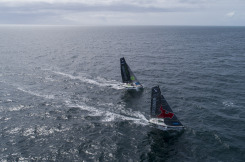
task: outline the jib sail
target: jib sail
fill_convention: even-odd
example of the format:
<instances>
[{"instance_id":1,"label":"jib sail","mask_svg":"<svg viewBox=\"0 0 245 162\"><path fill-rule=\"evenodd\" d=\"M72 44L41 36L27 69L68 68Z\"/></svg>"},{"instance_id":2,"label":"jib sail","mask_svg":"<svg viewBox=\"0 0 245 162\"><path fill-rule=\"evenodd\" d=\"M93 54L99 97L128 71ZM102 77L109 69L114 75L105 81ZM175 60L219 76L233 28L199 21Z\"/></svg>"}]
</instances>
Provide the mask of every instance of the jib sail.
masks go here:
<instances>
[{"instance_id":1,"label":"jib sail","mask_svg":"<svg viewBox=\"0 0 245 162\"><path fill-rule=\"evenodd\" d=\"M183 126L171 109L163 95L161 95L161 92L159 86L156 86L152 88L151 103L151 117L154 118L164 119L164 123L168 126Z\"/></svg>"}]
</instances>

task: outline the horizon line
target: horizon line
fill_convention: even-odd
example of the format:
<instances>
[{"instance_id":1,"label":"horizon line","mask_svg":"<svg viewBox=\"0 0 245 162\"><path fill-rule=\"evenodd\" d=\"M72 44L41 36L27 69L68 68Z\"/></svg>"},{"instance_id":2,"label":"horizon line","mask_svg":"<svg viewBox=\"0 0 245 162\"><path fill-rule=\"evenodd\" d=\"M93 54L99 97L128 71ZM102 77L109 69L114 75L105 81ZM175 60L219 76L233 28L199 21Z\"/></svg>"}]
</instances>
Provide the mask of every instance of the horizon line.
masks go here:
<instances>
[{"instance_id":1,"label":"horizon line","mask_svg":"<svg viewBox=\"0 0 245 162\"><path fill-rule=\"evenodd\" d=\"M119 25L121 24L113 25L81 25L77 24L79 25L69 24L0 24L0 26L69 26L80 27L78 26L83 27L122 27L133 26L131 27L136 26L134 27L141 26L157 26L155 27L160 26L158 27L163 26L174 26L178 27L176 26L182 27L180 26L187 27L245 27L245 25L153 25L155 24L147 25L128 25L130 24L124 25Z\"/></svg>"}]
</instances>

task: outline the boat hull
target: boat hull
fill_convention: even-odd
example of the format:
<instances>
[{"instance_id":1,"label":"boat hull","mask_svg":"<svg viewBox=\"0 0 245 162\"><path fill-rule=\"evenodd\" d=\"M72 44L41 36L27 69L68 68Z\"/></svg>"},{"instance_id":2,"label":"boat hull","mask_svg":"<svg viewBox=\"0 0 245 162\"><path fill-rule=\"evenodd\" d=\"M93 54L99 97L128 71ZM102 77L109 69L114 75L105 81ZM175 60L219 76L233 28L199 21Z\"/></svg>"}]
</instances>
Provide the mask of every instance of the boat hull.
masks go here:
<instances>
[{"instance_id":1,"label":"boat hull","mask_svg":"<svg viewBox=\"0 0 245 162\"><path fill-rule=\"evenodd\" d=\"M134 85L124 84L124 87L129 90L138 90L143 89L143 86L141 85Z\"/></svg>"},{"instance_id":2,"label":"boat hull","mask_svg":"<svg viewBox=\"0 0 245 162\"><path fill-rule=\"evenodd\" d=\"M164 131L180 131L184 130L184 126L171 126L167 125L164 123L164 119L152 118L149 120L149 122L154 128Z\"/></svg>"}]
</instances>

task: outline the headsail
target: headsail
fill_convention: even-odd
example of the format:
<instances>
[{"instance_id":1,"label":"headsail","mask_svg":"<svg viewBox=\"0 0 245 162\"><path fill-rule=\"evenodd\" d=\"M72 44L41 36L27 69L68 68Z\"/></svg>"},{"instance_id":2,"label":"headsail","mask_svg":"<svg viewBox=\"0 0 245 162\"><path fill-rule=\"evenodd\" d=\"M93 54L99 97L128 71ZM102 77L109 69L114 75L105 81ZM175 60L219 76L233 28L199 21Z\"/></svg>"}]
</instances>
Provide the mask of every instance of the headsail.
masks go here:
<instances>
[{"instance_id":1,"label":"headsail","mask_svg":"<svg viewBox=\"0 0 245 162\"><path fill-rule=\"evenodd\" d=\"M151 103L151 118L154 119L154 124L158 124L167 127L183 127L183 126L171 109L163 95L161 95L161 92L159 86L156 86L152 88ZM158 123L159 122L161 123Z\"/></svg>"},{"instance_id":2,"label":"headsail","mask_svg":"<svg viewBox=\"0 0 245 162\"><path fill-rule=\"evenodd\" d=\"M132 84L132 87L141 87L142 89L142 86L132 71L126 62L124 57L120 58L121 74L123 83Z\"/></svg>"}]
</instances>

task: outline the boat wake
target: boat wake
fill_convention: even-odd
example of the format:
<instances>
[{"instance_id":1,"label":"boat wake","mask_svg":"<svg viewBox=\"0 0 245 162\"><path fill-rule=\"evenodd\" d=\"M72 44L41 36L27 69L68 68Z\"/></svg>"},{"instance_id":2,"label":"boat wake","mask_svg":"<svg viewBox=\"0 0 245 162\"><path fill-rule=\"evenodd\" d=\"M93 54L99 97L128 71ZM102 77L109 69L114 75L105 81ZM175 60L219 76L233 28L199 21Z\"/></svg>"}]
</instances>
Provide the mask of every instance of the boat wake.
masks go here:
<instances>
[{"instance_id":1,"label":"boat wake","mask_svg":"<svg viewBox=\"0 0 245 162\"><path fill-rule=\"evenodd\" d=\"M89 106L85 103L90 101L89 100L91 99L80 97L81 100L77 101L69 100L67 102L67 96L69 99L69 95L68 94L64 95L64 91L62 96L58 95L50 94L49 95L38 92L38 93L34 91L30 90L17 86L15 88L25 93L38 97L52 100L57 99L63 103L68 107L76 107L89 112L89 116L98 116L102 117L100 118L102 122L111 122L119 120L122 120L133 121L133 123L141 125L148 125L148 121L142 113L138 111L134 111L131 109L125 109L123 105L110 103L99 103L101 102L96 103L96 106ZM87 83L96 85L104 87L110 87L115 89L119 89L123 88L117 81L109 80L109 81L103 78L98 77L96 80L89 79L85 77L81 76L75 76L68 74L60 72L54 71L51 72L67 77L71 79L79 79L79 80ZM13 111L17 111L21 109L23 109L23 107L18 107L15 109L13 109Z\"/></svg>"},{"instance_id":2,"label":"boat wake","mask_svg":"<svg viewBox=\"0 0 245 162\"><path fill-rule=\"evenodd\" d=\"M124 89L124 88L121 83L116 81L117 80L108 80L104 78L98 77L95 79L90 79L85 76L80 76L82 75L76 76L74 76L70 74L68 74L61 72L56 71L52 71L53 73L64 76L65 77L75 80L77 79L83 82L90 84L96 85L102 87L110 87L114 89Z\"/></svg>"},{"instance_id":3,"label":"boat wake","mask_svg":"<svg viewBox=\"0 0 245 162\"><path fill-rule=\"evenodd\" d=\"M100 116L104 119L100 120L103 122L110 122L118 120L123 120L132 121L136 124L144 125L148 125L148 121L145 117L144 115L139 112L127 112L126 110L122 111L126 113L125 114L121 114L109 111L109 110L100 109L90 106L83 104L73 104L69 101L66 101L66 105L69 107L76 107L89 112L89 116ZM130 117L129 115L130 113Z\"/></svg>"},{"instance_id":4,"label":"boat wake","mask_svg":"<svg viewBox=\"0 0 245 162\"><path fill-rule=\"evenodd\" d=\"M10 112L23 110L29 108L27 106L21 105L15 105L17 106L6 107L8 108L1 106L0 107L0 112L10 111L8 112Z\"/></svg>"},{"instance_id":5,"label":"boat wake","mask_svg":"<svg viewBox=\"0 0 245 162\"><path fill-rule=\"evenodd\" d=\"M37 93L32 91L26 90L22 88L18 87L17 89L21 91L35 96L44 98L49 99L54 99L55 98L54 95L45 95Z\"/></svg>"},{"instance_id":6,"label":"boat wake","mask_svg":"<svg viewBox=\"0 0 245 162\"><path fill-rule=\"evenodd\" d=\"M99 109L95 107L86 105L85 103L81 102L79 104L75 103L71 103L73 102L71 101L64 100L66 106L71 108L72 107L76 107L89 112L89 116L98 116L102 117L102 122L112 122L118 120L122 120L133 121L133 123L141 125L148 125L148 121L142 113L138 111L132 111L131 109L129 110L124 109L123 105L115 105L112 103L97 103L98 107L105 107L108 109ZM55 99L55 96L53 95L45 95L36 93L28 90L24 90L23 88L16 88L19 90L24 92L35 96L44 98L49 99ZM12 110L13 111L17 111L21 109L23 109L23 107L19 107ZM0 110L1 112L1 108Z\"/></svg>"}]
</instances>

